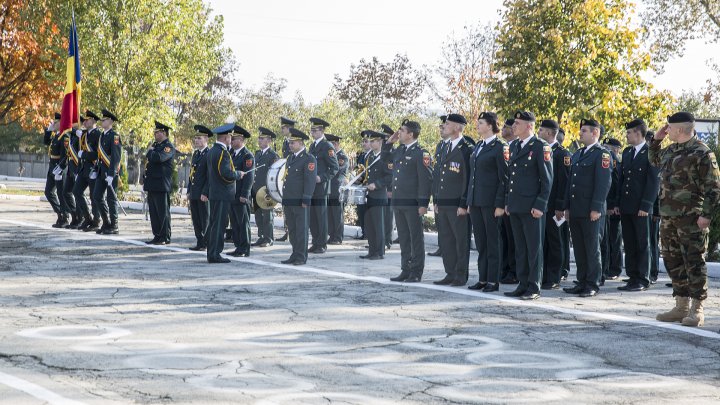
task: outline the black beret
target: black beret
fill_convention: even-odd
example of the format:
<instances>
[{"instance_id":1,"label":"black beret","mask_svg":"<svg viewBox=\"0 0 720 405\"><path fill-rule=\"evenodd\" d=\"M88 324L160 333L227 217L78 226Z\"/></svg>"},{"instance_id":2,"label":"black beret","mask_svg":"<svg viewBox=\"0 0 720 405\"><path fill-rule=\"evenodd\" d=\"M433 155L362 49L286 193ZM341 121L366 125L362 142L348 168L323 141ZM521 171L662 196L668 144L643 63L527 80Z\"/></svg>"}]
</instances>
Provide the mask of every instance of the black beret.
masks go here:
<instances>
[{"instance_id":1,"label":"black beret","mask_svg":"<svg viewBox=\"0 0 720 405\"><path fill-rule=\"evenodd\" d=\"M453 114L448 114L447 119L447 121L453 122L465 125L467 125L467 121L465 117L463 115L459 114L451 113Z\"/></svg>"},{"instance_id":2,"label":"black beret","mask_svg":"<svg viewBox=\"0 0 720 405\"><path fill-rule=\"evenodd\" d=\"M471 146L475 146L476 144L475 140L471 138L471 137L467 135L463 135L463 137L466 143L467 143Z\"/></svg>"},{"instance_id":3,"label":"black beret","mask_svg":"<svg viewBox=\"0 0 720 405\"><path fill-rule=\"evenodd\" d=\"M625 124L626 131L627 130L632 129L634 128L645 124L644 120L643 120L639 118L637 119L635 119Z\"/></svg>"},{"instance_id":4,"label":"black beret","mask_svg":"<svg viewBox=\"0 0 720 405\"><path fill-rule=\"evenodd\" d=\"M103 119L107 118L111 119L116 122L120 122L119 121L116 116L107 110L106 109L102 109L101 112L103 116Z\"/></svg>"},{"instance_id":5,"label":"black beret","mask_svg":"<svg viewBox=\"0 0 720 405\"><path fill-rule=\"evenodd\" d=\"M648 130L645 135L645 139L648 140L653 138L655 134L655 131L649 130Z\"/></svg>"},{"instance_id":6,"label":"black beret","mask_svg":"<svg viewBox=\"0 0 720 405\"><path fill-rule=\"evenodd\" d=\"M516 111L514 118L517 119L524 120L522 121L535 122L536 120L535 116L532 112L526 111L518 111L517 113Z\"/></svg>"},{"instance_id":7,"label":"black beret","mask_svg":"<svg viewBox=\"0 0 720 405\"><path fill-rule=\"evenodd\" d=\"M393 135L395 132L391 127L385 124L382 124L381 127L383 132L389 135Z\"/></svg>"},{"instance_id":8,"label":"black beret","mask_svg":"<svg viewBox=\"0 0 720 405\"><path fill-rule=\"evenodd\" d=\"M603 126L605 125L600 124L599 127L600 131L600 135L602 136L605 135L606 131L605 127Z\"/></svg>"},{"instance_id":9,"label":"black beret","mask_svg":"<svg viewBox=\"0 0 720 405\"><path fill-rule=\"evenodd\" d=\"M330 127L330 124L326 121L322 119L312 117L314 118L310 118L310 122L312 123L312 126L321 126L325 128Z\"/></svg>"},{"instance_id":10,"label":"black beret","mask_svg":"<svg viewBox=\"0 0 720 405\"><path fill-rule=\"evenodd\" d=\"M559 124L554 120L542 120L540 126L540 127L545 128L557 130L559 130Z\"/></svg>"},{"instance_id":11,"label":"black beret","mask_svg":"<svg viewBox=\"0 0 720 405\"><path fill-rule=\"evenodd\" d=\"M290 129L289 127L290 136L290 140L294 140L298 141L308 140L309 138L310 137L303 132L298 129L291 127Z\"/></svg>"},{"instance_id":12,"label":"black beret","mask_svg":"<svg viewBox=\"0 0 720 405\"><path fill-rule=\"evenodd\" d=\"M439 117L442 123L444 124L446 121L448 116L447 115L443 115Z\"/></svg>"},{"instance_id":13,"label":"black beret","mask_svg":"<svg viewBox=\"0 0 720 405\"><path fill-rule=\"evenodd\" d=\"M580 126L580 127L585 126L589 126L593 127L600 128L601 126L598 121L597 121L593 119L581 119Z\"/></svg>"},{"instance_id":14,"label":"black beret","mask_svg":"<svg viewBox=\"0 0 720 405\"><path fill-rule=\"evenodd\" d=\"M271 139L275 139L277 135L274 132L267 128L261 126L257 128L260 133L260 137L270 137Z\"/></svg>"},{"instance_id":15,"label":"black beret","mask_svg":"<svg viewBox=\"0 0 720 405\"><path fill-rule=\"evenodd\" d=\"M197 133L209 136L213 136L213 131L208 128L202 125L195 125L193 128Z\"/></svg>"},{"instance_id":16,"label":"black beret","mask_svg":"<svg viewBox=\"0 0 720 405\"><path fill-rule=\"evenodd\" d=\"M607 137L603 142L604 144L616 147L621 147L622 145L620 141L614 138Z\"/></svg>"},{"instance_id":17,"label":"black beret","mask_svg":"<svg viewBox=\"0 0 720 405\"><path fill-rule=\"evenodd\" d=\"M678 112L674 114L667 117L668 123L684 123L695 122L695 118L694 118L693 114L692 114L688 112Z\"/></svg>"},{"instance_id":18,"label":"black beret","mask_svg":"<svg viewBox=\"0 0 720 405\"><path fill-rule=\"evenodd\" d=\"M492 112L481 112L478 117L480 119L486 120L487 122L492 124L493 123L497 124L498 117L496 113Z\"/></svg>"},{"instance_id":19,"label":"black beret","mask_svg":"<svg viewBox=\"0 0 720 405\"><path fill-rule=\"evenodd\" d=\"M172 130L172 128L157 121L155 121L155 131L165 131L163 132L169 133L170 130Z\"/></svg>"},{"instance_id":20,"label":"black beret","mask_svg":"<svg viewBox=\"0 0 720 405\"><path fill-rule=\"evenodd\" d=\"M87 119L81 115L79 117L79 123L82 123Z\"/></svg>"},{"instance_id":21,"label":"black beret","mask_svg":"<svg viewBox=\"0 0 720 405\"><path fill-rule=\"evenodd\" d=\"M223 125L212 130L215 134L220 135L229 134L233 136L242 136L245 138L251 137L251 135L248 131L234 123L230 123Z\"/></svg>"},{"instance_id":22,"label":"black beret","mask_svg":"<svg viewBox=\"0 0 720 405\"><path fill-rule=\"evenodd\" d=\"M96 120L96 121L101 119L95 114L95 113L90 110L86 110L85 114L87 118L92 118Z\"/></svg>"},{"instance_id":23,"label":"black beret","mask_svg":"<svg viewBox=\"0 0 720 405\"><path fill-rule=\"evenodd\" d=\"M511 126L513 125L515 120L512 118L508 119L506 119L504 125L507 126Z\"/></svg>"},{"instance_id":24,"label":"black beret","mask_svg":"<svg viewBox=\"0 0 720 405\"><path fill-rule=\"evenodd\" d=\"M54 119L59 120L61 119L61 114L59 112L55 112L54 115Z\"/></svg>"},{"instance_id":25,"label":"black beret","mask_svg":"<svg viewBox=\"0 0 720 405\"><path fill-rule=\"evenodd\" d=\"M281 123L281 125L294 126L296 122L296 121L289 119L285 117L280 117Z\"/></svg>"},{"instance_id":26,"label":"black beret","mask_svg":"<svg viewBox=\"0 0 720 405\"><path fill-rule=\"evenodd\" d=\"M331 134L325 134L325 137L328 141L333 142L339 142L342 138L339 136Z\"/></svg>"}]
</instances>

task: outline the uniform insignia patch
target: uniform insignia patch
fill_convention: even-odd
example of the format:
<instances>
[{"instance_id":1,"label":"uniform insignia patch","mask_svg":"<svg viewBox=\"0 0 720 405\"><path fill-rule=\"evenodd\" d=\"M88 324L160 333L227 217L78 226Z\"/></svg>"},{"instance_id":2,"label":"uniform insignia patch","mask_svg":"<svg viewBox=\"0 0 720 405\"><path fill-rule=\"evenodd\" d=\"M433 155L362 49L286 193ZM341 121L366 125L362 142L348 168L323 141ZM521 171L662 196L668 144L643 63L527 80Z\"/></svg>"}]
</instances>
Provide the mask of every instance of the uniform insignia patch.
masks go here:
<instances>
[{"instance_id":1,"label":"uniform insignia patch","mask_svg":"<svg viewBox=\"0 0 720 405\"><path fill-rule=\"evenodd\" d=\"M569 156L565 156L564 159L564 165L566 166L570 166L571 164L571 157Z\"/></svg>"},{"instance_id":2,"label":"uniform insignia patch","mask_svg":"<svg viewBox=\"0 0 720 405\"><path fill-rule=\"evenodd\" d=\"M166 153L169 153L171 150L172 149L168 146L167 145L164 149L165 154Z\"/></svg>"},{"instance_id":3,"label":"uniform insignia patch","mask_svg":"<svg viewBox=\"0 0 720 405\"><path fill-rule=\"evenodd\" d=\"M711 163L714 169L718 169L718 164L716 159L714 155L715 154L710 154L710 157Z\"/></svg>"},{"instance_id":4,"label":"uniform insignia patch","mask_svg":"<svg viewBox=\"0 0 720 405\"><path fill-rule=\"evenodd\" d=\"M550 146L544 146L543 149L544 161L548 162L551 161L552 154L552 150Z\"/></svg>"},{"instance_id":5,"label":"uniform insignia patch","mask_svg":"<svg viewBox=\"0 0 720 405\"><path fill-rule=\"evenodd\" d=\"M509 146L505 145L504 147L503 145L503 156L505 161L509 161L510 159L510 150Z\"/></svg>"},{"instance_id":6,"label":"uniform insignia patch","mask_svg":"<svg viewBox=\"0 0 720 405\"><path fill-rule=\"evenodd\" d=\"M315 169L315 163L311 162L312 163L308 163L308 170L310 171L314 171Z\"/></svg>"},{"instance_id":7,"label":"uniform insignia patch","mask_svg":"<svg viewBox=\"0 0 720 405\"><path fill-rule=\"evenodd\" d=\"M604 169L608 169L610 166L610 159L609 157L605 157L606 154L603 154L602 163L602 168Z\"/></svg>"},{"instance_id":8,"label":"uniform insignia patch","mask_svg":"<svg viewBox=\"0 0 720 405\"><path fill-rule=\"evenodd\" d=\"M332 149L329 149L328 153L330 157L334 157L335 155L335 150L331 148Z\"/></svg>"},{"instance_id":9,"label":"uniform insignia patch","mask_svg":"<svg viewBox=\"0 0 720 405\"><path fill-rule=\"evenodd\" d=\"M247 168L251 168L253 165L253 160L251 159L246 159L245 164Z\"/></svg>"},{"instance_id":10,"label":"uniform insignia patch","mask_svg":"<svg viewBox=\"0 0 720 405\"><path fill-rule=\"evenodd\" d=\"M431 162L431 159L429 154L428 153L424 153L423 156L423 162L424 166L429 167Z\"/></svg>"},{"instance_id":11,"label":"uniform insignia patch","mask_svg":"<svg viewBox=\"0 0 720 405\"><path fill-rule=\"evenodd\" d=\"M393 170L393 165L394 167L393 163L388 163L388 165L387 165L389 170Z\"/></svg>"},{"instance_id":12,"label":"uniform insignia patch","mask_svg":"<svg viewBox=\"0 0 720 405\"><path fill-rule=\"evenodd\" d=\"M115 145L119 145L120 141L120 139L119 135L115 135L114 138L114 143Z\"/></svg>"}]
</instances>

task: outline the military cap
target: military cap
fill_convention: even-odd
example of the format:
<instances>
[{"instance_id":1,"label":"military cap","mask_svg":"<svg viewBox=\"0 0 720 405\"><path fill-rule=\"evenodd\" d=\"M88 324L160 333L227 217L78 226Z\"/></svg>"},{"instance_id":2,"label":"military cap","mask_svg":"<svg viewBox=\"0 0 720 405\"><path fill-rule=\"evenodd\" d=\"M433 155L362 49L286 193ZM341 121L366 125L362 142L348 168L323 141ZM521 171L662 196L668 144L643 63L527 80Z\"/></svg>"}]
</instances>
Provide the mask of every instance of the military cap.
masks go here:
<instances>
[{"instance_id":1,"label":"military cap","mask_svg":"<svg viewBox=\"0 0 720 405\"><path fill-rule=\"evenodd\" d=\"M248 131L234 123L229 123L216 128L212 131L218 135L231 134L233 137L238 136L242 136L245 138L251 137L251 135Z\"/></svg>"},{"instance_id":2,"label":"military cap","mask_svg":"<svg viewBox=\"0 0 720 405\"><path fill-rule=\"evenodd\" d=\"M282 127L283 126L285 125L293 127L296 123L296 121L290 119L285 117L280 117Z\"/></svg>"},{"instance_id":3,"label":"military cap","mask_svg":"<svg viewBox=\"0 0 720 405\"><path fill-rule=\"evenodd\" d=\"M101 120L100 119L95 113L90 110L86 110L85 114L87 119L92 118L96 120L97 121Z\"/></svg>"},{"instance_id":4,"label":"military cap","mask_svg":"<svg viewBox=\"0 0 720 405\"><path fill-rule=\"evenodd\" d=\"M606 132L606 128L603 126L605 125L599 124L600 134L601 136L605 135Z\"/></svg>"},{"instance_id":5,"label":"military cap","mask_svg":"<svg viewBox=\"0 0 720 405\"><path fill-rule=\"evenodd\" d=\"M112 113L105 109L102 109L101 112L103 116L103 119L109 118L115 122L119 122L119 121L116 116Z\"/></svg>"},{"instance_id":6,"label":"military cap","mask_svg":"<svg viewBox=\"0 0 720 405\"><path fill-rule=\"evenodd\" d=\"M515 120L512 118L508 119L506 119L504 125L507 126L511 126L513 125Z\"/></svg>"},{"instance_id":7,"label":"military cap","mask_svg":"<svg viewBox=\"0 0 720 405\"><path fill-rule=\"evenodd\" d=\"M290 135L289 139L292 140L297 141L301 141L308 140L309 138L310 137L303 132L298 129L292 127L290 128L289 129Z\"/></svg>"},{"instance_id":8,"label":"military cap","mask_svg":"<svg viewBox=\"0 0 720 405\"><path fill-rule=\"evenodd\" d=\"M199 134L209 136L213 136L213 131L208 128L202 125L196 125L192 128Z\"/></svg>"},{"instance_id":9,"label":"military cap","mask_svg":"<svg viewBox=\"0 0 720 405\"><path fill-rule=\"evenodd\" d=\"M668 124L669 123L684 123L695 122L695 118L694 118L693 114L692 114L688 112L678 112L674 114L667 117Z\"/></svg>"},{"instance_id":10,"label":"military cap","mask_svg":"<svg viewBox=\"0 0 720 405\"><path fill-rule=\"evenodd\" d=\"M339 142L342 138L339 136L331 134L325 134L325 137L328 141L333 142Z\"/></svg>"},{"instance_id":11,"label":"military cap","mask_svg":"<svg viewBox=\"0 0 720 405\"><path fill-rule=\"evenodd\" d=\"M482 119L486 121L491 124L497 124L498 118L497 114L493 112L481 112L478 117L478 119ZM511 124L508 125L512 125L512 122Z\"/></svg>"},{"instance_id":12,"label":"military cap","mask_svg":"<svg viewBox=\"0 0 720 405\"><path fill-rule=\"evenodd\" d=\"M447 120L448 115L447 117L447 115L443 115L439 117L441 121L444 124Z\"/></svg>"},{"instance_id":13,"label":"military cap","mask_svg":"<svg viewBox=\"0 0 720 405\"><path fill-rule=\"evenodd\" d=\"M262 127L258 127L258 131L260 132L260 137L270 137L271 139L275 139L277 135L274 132L267 128L260 126Z\"/></svg>"},{"instance_id":14,"label":"military cap","mask_svg":"<svg viewBox=\"0 0 720 405\"><path fill-rule=\"evenodd\" d=\"M536 117L535 116L532 112L528 111L517 111L515 114L514 118L517 120L518 119L525 121L531 122L535 122L536 121Z\"/></svg>"},{"instance_id":15,"label":"military cap","mask_svg":"<svg viewBox=\"0 0 720 405\"><path fill-rule=\"evenodd\" d=\"M459 114L452 113L447 116L447 121L458 123L460 124L467 125L467 121L465 117L463 115Z\"/></svg>"},{"instance_id":16,"label":"military cap","mask_svg":"<svg viewBox=\"0 0 720 405\"><path fill-rule=\"evenodd\" d=\"M632 129L634 128L645 124L644 120L643 120L639 118L637 119L635 119L625 124L626 131L627 130Z\"/></svg>"},{"instance_id":17,"label":"military cap","mask_svg":"<svg viewBox=\"0 0 720 405\"><path fill-rule=\"evenodd\" d=\"M84 116L80 115L79 118L79 123L83 123L86 119Z\"/></svg>"},{"instance_id":18,"label":"military cap","mask_svg":"<svg viewBox=\"0 0 720 405\"><path fill-rule=\"evenodd\" d=\"M598 121L597 121L593 119L581 119L580 126L580 127L585 126L589 126L593 127L600 128L601 126Z\"/></svg>"},{"instance_id":19,"label":"military cap","mask_svg":"<svg viewBox=\"0 0 720 405\"><path fill-rule=\"evenodd\" d=\"M163 131L167 133L169 133L170 130L172 130L172 128L157 121L155 121L155 131Z\"/></svg>"},{"instance_id":20,"label":"military cap","mask_svg":"<svg viewBox=\"0 0 720 405\"><path fill-rule=\"evenodd\" d=\"M384 140L388 138L388 134L376 131L370 130L366 130L361 133L363 137L365 137L369 139L382 139Z\"/></svg>"},{"instance_id":21,"label":"military cap","mask_svg":"<svg viewBox=\"0 0 720 405\"><path fill-rule=\"evenodd\" d=\"M54 115L54 119L56 120L60 120L61 118L61 114L59 112L55 112Z\"/></svg>"},{"instance_id":22,"label":"military cap","mask_svg":"<svg viewBox=\"0 0 720 405\"><path fill-rule=\"evenodd\" d=\"M396 132L389 126L385 124L382 124L381 126L382 130L385 134L392 135Z\"/></svg>"},{"instance_id":23,"label":"military cap","mask_svg":"<svg viewBox=\"0 0 720 405\"><path fill-rule=\"evenodd\" d=\"M614 138L611 138L609 137L604 139L603 144L604 144L616 147L621 147L622 145L620 141Z\"/></svg>"},{"instance_id":24,"label":"military cap","mask_svg":"<svg viewBox=\"0 0 720 405\"><path fill-rule=\"evenodd\" d=\"M313 127L314 126L321 126L324 128L330 127L330 124L326 121L322 119L312 117L311 119L310 117L310 121Z\"/></svg>"},{"instance_id":25,"label":"military cap","mask_svg":"<svg viewBox=\"0 0 720 405\"><path fill-rule=\"evenodd\" d=\"M542 128L546 128L555 130L559 130L559 124L554 120L542 120L540 126Z\"/></svg>"}]
</instances>

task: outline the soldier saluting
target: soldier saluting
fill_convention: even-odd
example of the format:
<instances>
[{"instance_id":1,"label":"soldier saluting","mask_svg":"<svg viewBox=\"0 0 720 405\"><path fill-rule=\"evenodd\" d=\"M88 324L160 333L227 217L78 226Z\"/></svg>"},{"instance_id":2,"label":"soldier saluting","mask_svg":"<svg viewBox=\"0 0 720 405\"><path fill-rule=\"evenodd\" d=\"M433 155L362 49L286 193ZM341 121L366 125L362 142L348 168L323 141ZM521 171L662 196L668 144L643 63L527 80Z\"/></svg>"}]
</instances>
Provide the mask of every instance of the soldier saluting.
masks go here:
<instances>
[{"instance_id":1,"label":"soldier saluting","mask_svg":"<svg viewBox=\"0 0 720 405\"><path fill-rule=\"evenodd\" d=\"M196 239L196 245L188 249L195 251L205 250L207 247L207 233L209 218L209 205L207 201L201 201L202 192L208 181L207 159L208 153L208 138L213 135L212 131L206 127L201 125L195 125L194 129L196 133L193 139L195 149L191 159L191 168L188 180L187 195L189 203L191 218Z\"/></svg>"},{"instance_id":2,"label":"soldier saluting","mask_svg":"<svg viewBox=\"0 0 720 405\"><path fill-rule=\"evenodd\" d=\"M155 128L154 133L155 141L147 151L143 190L147 192L147 196L153 239L145 242L148 244L159 245L165 245L171 243L170 193L172 189L172 176L174 169L174 162L175 148L168 138L170 127L155 121Z\"/></svg>"}]
</instances>

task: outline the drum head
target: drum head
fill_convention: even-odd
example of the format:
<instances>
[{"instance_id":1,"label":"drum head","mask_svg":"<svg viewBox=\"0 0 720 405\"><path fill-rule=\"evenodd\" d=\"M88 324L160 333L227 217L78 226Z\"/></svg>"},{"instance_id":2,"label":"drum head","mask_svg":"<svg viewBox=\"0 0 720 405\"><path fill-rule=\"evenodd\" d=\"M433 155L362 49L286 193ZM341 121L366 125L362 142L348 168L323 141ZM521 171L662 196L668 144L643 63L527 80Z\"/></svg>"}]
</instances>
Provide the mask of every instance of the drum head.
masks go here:
<instances>
[{"instance_id":1,"label":"drum head","mask_svg":"<svg viewBox=\"0 0 720 405\"><path fill-rule=\"evenodd\" d=\"M268 170L267 175L267 185L268 195L276 201L278 202L282 202L282 193L285 176L285 171L286 159L280 159L275 162L272 165Z\"/></svg>"}]
</instances>

